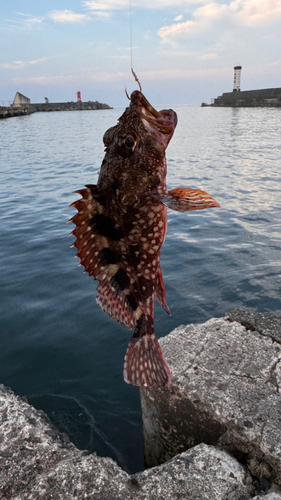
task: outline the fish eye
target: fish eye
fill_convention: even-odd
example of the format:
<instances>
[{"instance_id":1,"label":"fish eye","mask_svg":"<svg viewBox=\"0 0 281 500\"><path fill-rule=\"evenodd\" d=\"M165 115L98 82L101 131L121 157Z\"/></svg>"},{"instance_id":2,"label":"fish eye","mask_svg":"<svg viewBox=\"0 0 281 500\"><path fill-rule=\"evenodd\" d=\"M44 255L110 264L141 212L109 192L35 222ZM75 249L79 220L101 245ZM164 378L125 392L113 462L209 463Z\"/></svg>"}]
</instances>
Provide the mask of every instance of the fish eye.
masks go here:
<instances>
[{"instance_id":1,"label":"fish eye","mask_svg":"<svg viewBox=\"0 0 281 500\"><path fill-rule=\"evenodd\" d=\"M117 126L115 126L110 128L104 133L103 140L105 146L108 147L112 141L116 132Z\"/></svg>"},{"instance_id":2,"label":"fish eye","mask_svg":"<svg viewBox=\"0 0 281 500\"><path fill-rule=\"evenodd\" d=\"M135 145L135 139L130 135L129 137L128 135L124 142L126 148L132 150L133 150L133 149Z\"/></svg>"}]
</instances>

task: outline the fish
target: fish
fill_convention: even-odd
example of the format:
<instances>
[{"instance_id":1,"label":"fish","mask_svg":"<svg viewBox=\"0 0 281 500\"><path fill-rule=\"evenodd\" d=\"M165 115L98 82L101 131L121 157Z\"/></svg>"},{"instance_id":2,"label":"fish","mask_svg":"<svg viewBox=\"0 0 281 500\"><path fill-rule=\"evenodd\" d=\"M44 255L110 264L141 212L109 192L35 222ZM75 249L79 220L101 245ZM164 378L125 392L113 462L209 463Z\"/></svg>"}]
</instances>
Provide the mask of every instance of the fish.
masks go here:
<instances>
[{"instance_id":1,"label":"fish","mask_svg":"<svg viewBox=\"0 0 281 500\"><path fill-rule=\"evenodd\" d=\"M71 233L76 239L73 245L77 250L77 256L88 274L98 281L96 302L104 312L133 332L125 355L123 374L124 382L141 387L163 387L171 385L171 372L164 358L163 353L154 331L154 296L170 316L170 311L166 301L165 288L160 263L160 253L167 230L167 208L181 212L197 210L221 206L209 194L202 190L182 187L168 190L166 185L167 165L165 151L172 137L177 124L177 114L172 109L156 110L148 101L140 89L132 92L129 106L125 110L115 126L108 129L103 136L105 155L100 168L97 184L89 184L80 190L74 191L82 197L70 205L78 211L70 220L77 226Z\"/></svg>"}]
</instances>

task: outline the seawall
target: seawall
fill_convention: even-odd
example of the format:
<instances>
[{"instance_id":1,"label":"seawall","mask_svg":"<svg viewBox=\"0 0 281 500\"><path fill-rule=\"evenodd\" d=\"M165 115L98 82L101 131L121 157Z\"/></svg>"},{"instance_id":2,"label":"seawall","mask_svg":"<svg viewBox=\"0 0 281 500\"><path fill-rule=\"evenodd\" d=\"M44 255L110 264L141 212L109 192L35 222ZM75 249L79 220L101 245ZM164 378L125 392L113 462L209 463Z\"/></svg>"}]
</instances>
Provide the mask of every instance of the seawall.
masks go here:
<instances>
[{"instance_id":1,"label":"seawall","mask_svg":"<svg viewBox=\"0 0 281 500\"><path fill-rule=\"evenodd\" d=\"M28 106L20 107L16 107L8 106L10 107L1 106L0 109L0 119L3 119L13 117L29 115L31 113L35 111L30 110Z\"/></svg>"},{"instance_id":2,"label":"seawall","mask_svg":"<svg viewBox=\"0 0 281 500\"><path fill-rule=\"evenodd\" d=\"M11 389L0 384L0 498L15 500L55 499L60 500L171 500L177 499L198 500L281 500L281 396L279 391L281 379L281 318L246 310L234 309L223 318L214 318L203 324L180 326L160 341L172 373L172 385L168 388L141 389L146 463L152 467L131 476L123 470L110 458L103 458L77 449L66 435L53 426L46 415L32 407L26 400L14 394Z\"/></svg>"},{"instance_id":3,"label":"seawall","mask_svg":"<svg viewBox=\"0 0 281 500\"><path fill-rule=\"evenodd\" d=\"M32 103L28 105L16 106L0 106L0 119L28 115L32 113L39 112L69 111L90 110L114 109L108 105L104 103L100 103L97 101L92 101L84 102L80 101L76 102L70 101L72 102L43 103Z\"/></svg>"},{"instance_id":4,"label":"seawall","mask_svg":"<svg viewBox=\"0 0 281 500\"><path fill-rule=\"evenodd\" d=\"M102 103L97 102L99 101L91 101L85 102L79 101L75 102L71 101L71 102L44 103L32 103L29 107L30 111L39 112L65 111L94 110L109 109L113 109L109 105Z\"/></svg>"},{"instance_id":5,"label":"seawall","mask_svg":"<svg viewBox=\"0 0 281 500\"><path fill-rule=\"evenodd\" d=\"M215 99L213 103L211 104L202 103L201 107L202 106L227 107L281 107L281 88L269 88L265 89L242 91L236 91L225 93Z\"/></svg>"}]
</instances>

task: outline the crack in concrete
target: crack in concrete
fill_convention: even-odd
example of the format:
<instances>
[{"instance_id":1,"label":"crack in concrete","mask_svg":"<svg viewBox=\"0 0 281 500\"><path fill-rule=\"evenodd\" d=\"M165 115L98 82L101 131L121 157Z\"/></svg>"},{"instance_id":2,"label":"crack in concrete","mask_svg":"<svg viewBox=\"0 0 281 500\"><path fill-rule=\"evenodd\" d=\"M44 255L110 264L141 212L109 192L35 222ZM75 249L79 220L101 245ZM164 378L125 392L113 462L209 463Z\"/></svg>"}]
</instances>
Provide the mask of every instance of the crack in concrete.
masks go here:
<instances>
[{"instance_id":1,"label":"crack in concrete","mask_svg":"<svg viewBox=\"0 0 281 500\"><path fill-rule=\"evenodd\" d=\"M281 359L279 358L275 361L270 370L268 380L266 380L266 383L270 383L274 386L276 387L276 392L279 393L279 387L277 375L275 372L276 372L277 365L280 363Z\"/></svg>"}]
</instances>

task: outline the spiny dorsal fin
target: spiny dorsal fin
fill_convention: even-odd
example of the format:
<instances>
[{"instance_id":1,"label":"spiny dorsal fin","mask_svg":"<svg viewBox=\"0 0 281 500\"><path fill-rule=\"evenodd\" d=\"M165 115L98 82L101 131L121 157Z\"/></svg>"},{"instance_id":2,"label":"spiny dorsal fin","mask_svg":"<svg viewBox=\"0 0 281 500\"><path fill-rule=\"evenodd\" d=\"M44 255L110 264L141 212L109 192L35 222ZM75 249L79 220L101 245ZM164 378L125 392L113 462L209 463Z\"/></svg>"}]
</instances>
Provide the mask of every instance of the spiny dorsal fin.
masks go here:
<instances>
[{"instance_id":1,"label":"spiny dorsal fin","mask_svg":"<svg viewBox=\"0 0 281 500\"><path fill-rule=\"evenodd\" d=\"M102 212L102 207L98 201L97 186L90 186L86 189L75 191L83 197L70 205L79 211L69 221L77 225L71 234L77 237L73 245L78 250L77 255L81 260L81 264L89 274L99 281L97 302L103 310L116 320L128 328L133 329L136 323L136 316L126 290L122 290L118 285L114 279L118 272L121 274L122 270L120 266L118 254L116 251L109 248L110 244L109 239L102 235L97 233L96 225L93 222L96 216Z\"/></svg>"}]
</instances>

